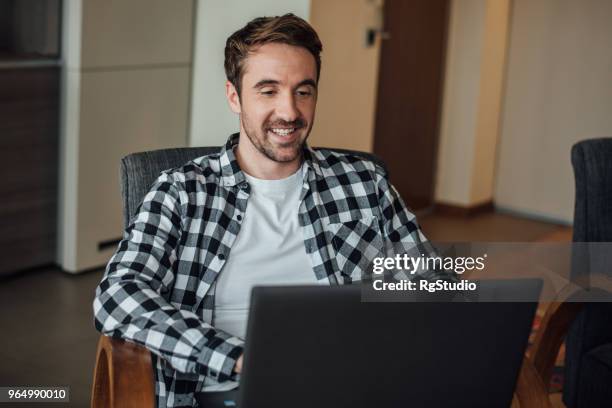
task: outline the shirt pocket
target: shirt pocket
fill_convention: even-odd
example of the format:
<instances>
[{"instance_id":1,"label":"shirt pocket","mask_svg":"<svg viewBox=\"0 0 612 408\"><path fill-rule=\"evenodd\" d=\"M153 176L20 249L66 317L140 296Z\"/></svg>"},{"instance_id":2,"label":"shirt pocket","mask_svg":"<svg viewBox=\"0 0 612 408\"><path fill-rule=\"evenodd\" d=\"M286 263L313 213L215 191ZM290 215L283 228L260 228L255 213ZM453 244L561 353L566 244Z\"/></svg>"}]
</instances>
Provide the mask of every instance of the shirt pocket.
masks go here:
<instances>
[{"instance_id":1,"label":"shirt pocket","mask_svg":"<svg viewBox=\"0 0 612 408\"><path fill-rule=\"evenodd\" d=\"M377 217L372 216L338 223L332 223L327 225L327 229L331 235L331 242L334 252L335 260L339 270L344 276L349 277L354 280L361 280L365 274L370 274L372 269L372 265L374 258L384 256L384 244Z\"/></svg>"}]
</instances>

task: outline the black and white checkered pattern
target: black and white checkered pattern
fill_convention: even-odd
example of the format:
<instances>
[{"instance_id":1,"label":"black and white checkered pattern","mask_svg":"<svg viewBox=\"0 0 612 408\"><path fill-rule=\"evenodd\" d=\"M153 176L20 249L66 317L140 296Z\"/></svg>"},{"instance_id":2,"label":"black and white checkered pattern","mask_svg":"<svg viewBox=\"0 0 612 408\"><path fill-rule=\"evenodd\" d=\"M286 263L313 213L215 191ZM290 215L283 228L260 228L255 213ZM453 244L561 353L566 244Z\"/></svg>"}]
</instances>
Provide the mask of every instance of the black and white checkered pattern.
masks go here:
<instances>
[{"instance_id":1,"label":"black and white checkered pattern","mask_svg":"<svg viewBox=\"0 0 612 408\"><path fill-rule=\"evenodd\" d=\"M200 157L179 168L163 172L144 199L107 267L105 276L97 289L94 303L95 325L102 333L144 345L156 356L156 390L159 407L195 406L193 393L201 390L203 386L236 378L232 373L236 361L243 351L243 340L213 328L214 288L215 281L229 256L240 256L230 253L248 203L250 188L237 163L233 150L239 140L234 134L219 153ZM314 275L320 283L329 285L344 284L361 279L374 257L385 255L388 248L401 244L405 251L429 254L433 250L394 188L388 183L384 170L373 163L352 155L308 148L303 152L306 166L300 200L299 222L303 229L305 247L312 263Z\"/></svg>"}]
</instances>

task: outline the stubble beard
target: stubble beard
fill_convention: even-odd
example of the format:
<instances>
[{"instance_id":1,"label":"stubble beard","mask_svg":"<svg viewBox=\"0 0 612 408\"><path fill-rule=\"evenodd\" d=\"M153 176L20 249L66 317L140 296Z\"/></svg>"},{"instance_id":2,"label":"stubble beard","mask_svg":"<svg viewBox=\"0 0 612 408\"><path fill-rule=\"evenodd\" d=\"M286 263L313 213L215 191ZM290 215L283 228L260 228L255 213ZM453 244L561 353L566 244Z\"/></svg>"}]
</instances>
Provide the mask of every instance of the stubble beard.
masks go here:
<instances>
[{"instance_id":1,"label":"stubble beard","mask_svg":"<svg viewBox=\"0 0 612 408\"><path fill-rule=\"evenodd\" d=\"M283 157L276 147L272 144L265 129L272 126L265 124L262 129L256 130L249 126L248 120L244 120L244 116L241 116L241 122L246 135L257 150L270 160L280 163L292 162L302 155L302 151L310 132L309 128L305 138L298 138L294 141L286 144L280 145L283 150L293 146L293 152L290 156L283 155ZM303 121L300 118L294 126L300 131L306 127ZM259 133L260 137L256 137Z\"/></svg>"}]
</instances>

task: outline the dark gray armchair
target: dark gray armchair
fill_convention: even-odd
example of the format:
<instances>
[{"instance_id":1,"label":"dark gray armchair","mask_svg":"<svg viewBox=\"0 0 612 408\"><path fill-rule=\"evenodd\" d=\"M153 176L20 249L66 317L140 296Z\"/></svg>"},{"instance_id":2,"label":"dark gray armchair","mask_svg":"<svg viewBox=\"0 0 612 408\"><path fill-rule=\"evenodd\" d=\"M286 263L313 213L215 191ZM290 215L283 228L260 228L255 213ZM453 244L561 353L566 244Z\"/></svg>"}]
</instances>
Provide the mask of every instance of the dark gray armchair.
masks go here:
<instances>
[{"instance_id":1,"label":"dark gray armchair","mask_svg":"<svg viewBox=\"0 0 612 408\"><path fill-rule=\"evenodd\" d=\"M612 407L612 303L586 303L570 328L566 340L566 353L563 401L569 408L596 407ZM571 155L575 176L576 187L573 242L612 242L612 138L602 138L582 141L573 146ZM574 253L573 278L578 278L590 273L589 268L589 257L580 246Z\"/></svg>"},{"instance_id":2,"label":"dark gray armchair","mask_svg":"<svg viewBox=\"0 0 612 408\"><path fill-rule=\"evenodd\" d=\"M123 201L123 214L124 228L127 228L131 217L135 215L137 209L146 194L162 171L180 166L198 157L218 152L220 147L188 147L186 148L175 148L136 153L131 154L122 158L120 165L120 173L121 193Z\"/></svg>"}]
</instances>

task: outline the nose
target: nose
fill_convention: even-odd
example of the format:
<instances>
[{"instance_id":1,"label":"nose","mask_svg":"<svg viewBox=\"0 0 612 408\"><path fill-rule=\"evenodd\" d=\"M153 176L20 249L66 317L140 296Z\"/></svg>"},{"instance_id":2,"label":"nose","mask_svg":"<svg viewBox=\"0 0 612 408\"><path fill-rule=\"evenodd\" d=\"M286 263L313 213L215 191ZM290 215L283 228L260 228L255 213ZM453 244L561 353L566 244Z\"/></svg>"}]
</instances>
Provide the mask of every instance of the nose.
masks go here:
<instances>
[{"instance_id":1,"label":"nose","mask_svg":"<svg viewBox=\"0 0 612 408\"><path fill-rule=\"evenodd\" d=\"M291 92L283 93L278 100L278 104L276 108L276 113L278 118L283 120L287 122L292 122L298 119L300 115L299 111L297 107L295 95Z\"/></svg>"}]
</instances>

